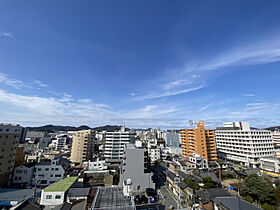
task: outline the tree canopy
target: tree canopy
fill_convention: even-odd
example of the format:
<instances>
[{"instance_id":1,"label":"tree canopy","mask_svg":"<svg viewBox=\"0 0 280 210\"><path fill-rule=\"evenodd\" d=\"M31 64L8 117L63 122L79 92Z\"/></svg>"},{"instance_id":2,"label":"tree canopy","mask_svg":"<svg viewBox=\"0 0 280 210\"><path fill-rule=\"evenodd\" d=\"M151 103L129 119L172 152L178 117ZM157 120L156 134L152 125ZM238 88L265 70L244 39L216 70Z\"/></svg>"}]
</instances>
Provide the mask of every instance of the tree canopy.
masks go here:
<instances>
[{"instance_id":1,"label":"tree canopy","mask_svg":"<svg viewBox=\"0 0 280 210\"><path fill-rule=\"evenodd\" d=\"M246 178L243 187L242 187L240 192L243 197L247 197L247 198L251 197L253 200L254 201L262 203L260 204L265 204L265 203L273 205L275 205L275 192L274 188L272 184L268 179L260 177L256 174L252 174Z\"/></svg>"}]
</instances>

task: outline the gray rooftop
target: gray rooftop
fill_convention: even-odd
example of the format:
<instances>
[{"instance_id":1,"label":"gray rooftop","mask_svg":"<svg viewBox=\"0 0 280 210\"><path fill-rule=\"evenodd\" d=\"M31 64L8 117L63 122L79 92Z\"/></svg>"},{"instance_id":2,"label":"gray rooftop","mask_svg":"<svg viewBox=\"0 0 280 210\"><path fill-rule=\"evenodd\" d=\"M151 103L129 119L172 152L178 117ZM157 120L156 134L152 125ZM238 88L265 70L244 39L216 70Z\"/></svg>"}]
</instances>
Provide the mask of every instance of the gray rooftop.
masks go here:
<instances>
[{"instance_id":1,"label":"gray rooftop","mask_svg":"<svg viewBox=\"0 0 280 210\"><path fill-rule=\"evenodd\" d=\"M213 200L216 204L221 205L229 209L230 210L261 210L261 209L240 198L235 196L233 197L217 197Z\"/></svg>"},{"instance_id":2,"label":"gray rooftop","mask_svg":"<svg viewBox=\"0 0 280 210\"><path fill-rule=\"evenodd\" d=\"M66 196L71 197L77 197L84 196L88 196L90 191L90 188L70 188L68 192L68 195Z\"/></svg>"},{"instance_id":3,"label":"gray rooftop","mask_svg":"<svg viewBox=\"0 0 280 210\"><path fill-rule=\"evenodd\" d=\"M214 198L218 197L222 197L231 196L225 189L221 188L212 188L208 189L200 190L196 191L196 193L200 200L203 204L210 202L208 201L213 201Z\"/></svg>"},{"instance_id":4,"label":"gray rooftop","mask_svg":"<svg viewBox=\"0 0 280 210\"><path fill-rule=\"evenodd\" d=\"M123 189L119 187L101 187L103 188L99 188L94 199L91 210L92 209L127 209L125 210L135 209L134 203L132 199L130 198L124 197L123 193Z\"/></svg>"},{"instance_id":5,"label":"gray rooftop","mask_svg":"<svg viewBox=\"0 0 280 210\"><path fill-rule=\"evenodd\" d=\"M33 196L34 192L34 190L32 189L0 189L0 201L22 201L27 199Z\"/></svg>"}]
</instances>

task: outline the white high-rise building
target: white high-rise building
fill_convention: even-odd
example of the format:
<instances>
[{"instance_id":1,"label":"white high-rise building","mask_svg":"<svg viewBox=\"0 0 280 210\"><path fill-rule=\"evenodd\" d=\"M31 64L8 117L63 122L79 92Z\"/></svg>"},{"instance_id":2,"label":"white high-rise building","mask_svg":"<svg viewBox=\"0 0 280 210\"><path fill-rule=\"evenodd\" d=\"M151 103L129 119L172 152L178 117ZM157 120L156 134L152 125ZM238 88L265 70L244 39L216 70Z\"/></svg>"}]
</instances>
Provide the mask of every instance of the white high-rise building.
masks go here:
<instances>
[{"instance_id":1,"label":"white high-rise building","mask_svg":"<svg viewBox=\"0 0 280 210\"><path fill-rule=\"evenodd\" d=\"M134 131L125 131L125 127L121 127L121 129L117 131L111 132L106 132L105 136L104 147L104 155L106 162L120 162L123 157L125 145L128 143L135 143L135 138L136 132Z\"/></svg>"},{"instance_id":2,"label":"white high-rise building","mask_svg":"<svg viewBox=\"0 0 280 210\"><path fill-rule=\"evenodd\" d=\"M229 161L250 167L257 168L260 164L260 158L265 157L274 156L274 149L271 132L267 130L256 130L250 129L250 126L248 122L232 122L230 123L224 123L224 127L218 127L215 132L215 136L217 147L218 153L220 157Z\"/></svg>"}]
</instances>

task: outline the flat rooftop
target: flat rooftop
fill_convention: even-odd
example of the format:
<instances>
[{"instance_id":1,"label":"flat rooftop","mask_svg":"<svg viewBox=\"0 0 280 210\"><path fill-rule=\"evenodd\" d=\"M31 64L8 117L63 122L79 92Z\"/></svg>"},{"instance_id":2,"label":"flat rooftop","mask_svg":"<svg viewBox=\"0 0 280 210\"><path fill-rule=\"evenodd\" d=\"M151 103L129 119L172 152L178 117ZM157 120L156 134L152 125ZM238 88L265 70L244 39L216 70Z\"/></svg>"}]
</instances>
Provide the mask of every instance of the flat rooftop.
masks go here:
<instances>
[{"instance_id":1,"label":"flat rooftop","mask_svg":"<svg viewBox=\"0 0 280 210\"><path fill-rule=\"evenodd\" d=\"M55 183L51 185L44 189L44 192L66 192L77 179L79 177L68 177Z\"/></svg>"},{"instance_id":2,"label":"flat rooftop","mask_svg":"<svg viewBox=\"0 0 280 210\"><path fill-rule=\"evenodd\" d=\"M134 204L133 199L132 199L128 197L124 197L123 193L123 189L119 187L104 187L102 188L98 188L98 190L95 198L93 202L91 210L92 209L135 209L135 205Z\"/></svg>"}]
</instances>

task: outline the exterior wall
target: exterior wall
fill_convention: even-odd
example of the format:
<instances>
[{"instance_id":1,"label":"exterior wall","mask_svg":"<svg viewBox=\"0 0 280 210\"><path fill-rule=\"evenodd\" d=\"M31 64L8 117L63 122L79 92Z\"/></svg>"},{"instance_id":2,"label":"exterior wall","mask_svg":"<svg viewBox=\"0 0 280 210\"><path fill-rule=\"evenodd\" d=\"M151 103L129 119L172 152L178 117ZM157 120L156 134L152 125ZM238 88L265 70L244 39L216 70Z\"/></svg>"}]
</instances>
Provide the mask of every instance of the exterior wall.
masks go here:
<instances>
[{"instance_id":1,"label":"exterior wall","mask_svg":"<svg viewBox=\"0 0 280 210\"><path fill-rule=\"evenodd\" d=\"M52 164L45 165L39 164L35 165L34 176L32 180L32 185L35 186L41 186L45 187L60 180L64 178L65 171L63 167L60 164L59 166L58 160L54 160L50 163Z\"/></svg>"},{"instance_id":2,"label":"exterior wall","mask_svg":"<svg viewBox=\"0 0 280 210\"><path fill-rule=\"evenodd\" d=\"M144 173L144 151L146 151L142 148L135 148L133 145L129 144L129 146L125 151L125 155L123 160L121 172L120 177L120 181L119 185L122 186L124 180L131 179L132 181L132 187L134 191L136 191L138 186L140 186L140 190L143 191L147 189L145 188L154 188L155 186L151 178L152 178L152 174L150 173Z\"/></svg>"},{"instance_id":3,"label":"exterior wall","mask_svg":"<svg viewBox=\"0 0 280 210\"><path fill-rule=\"evenodd\" d=\"M179 147L180 141L180 137L179 133L171 132L164 132L163 134L163 138L168 146L173 147Z\"/></svg>"},{"instance_id":4,"label":"exterior wall","mask_svg":"<svg viewBox=\"0 0 280 210\"><path fill-rule=\"evenodd\" d=\"M134 132L129 131L125 131L123 127L122 130L113 132L106 132L105 136L104 147L104 156L106 160L106 161L110 162L111 161L121 161L121 160L123 157L125 146L126 144L135 142L135 137L136 133Z\"/></svg>"},{"instance_id":5,"label":"exterior wall","mask_svg":"<svg viewBox=\"0 0 280 210\"><path fill-rule=\"evenodd\" d=\"M272 133L272 136L275 149L276 148L280 148L280 131L276 131Z\"/></svg>"},{"instance_id":6,"label":"exterior wall","mask_svg":"<svg viewBox=\"0 0 280 210\"><path fill-rule=\"evenodd\" d=\"M256 167L260 165L260 157L266 157L273 156L274 148L272 139L271 132L266 130L231 130L217 129L215 135L216 133L216 139L218 151L222 158L238 163L243 165Z\"/></svg>"},{"instance_id":7,"label":"exterior wall","mask_svg":"<svg viewBox=\"0 0 280 210\"><path fill-rule=\"evenodd\" d=\"M98 161L92 162L89 161L88 164L88 169L89 171L93 171L106 170L107 168L107 166L104 160L102 161L96 160Z\"/></svg>"},{"instance_id":8,"label":"exterior wall","mask_svg":"<svg viewBox=\"0 0 280 210\"><path fill-rule=\"evenodd\" d=\"M40 205L49 206L54 206L61 205L63 203L64 199L64 194L66 193L62 192L46 192L43 190L41 194L41 196Z\"/></svg>"},{"instance_id":9,"label":"exterior wall","mask_svg":"<svg viewBox=\"0 0 280 210\"><path fill-rule=\"evenodd\" d=\"M160 149L158 148L149 148L148 151L149 156L151 161L151 163L153 163L157 160L160 159L161 155L160 157Z\"/></svg>"},{"instance_id":10,"label":"exterior wall","mask_svg":"<svg viewBox=\"0 0 280 210\"><path fill-rule=\"evenodd\" d=\"M180 133L181 138L182 156L188 159L191 155L195 153L200 155L202 158L206 158L209 161L213 161L217 160L217 155L215 139L215 134L214 130L211 130L205 129L204 122L198 122L197 124L197 128L193 129L182 129Z\"/></svg>"},{"instance_id":11,"label":"exterior wall","mask_svg":"<svg viewBox=\"0 0 280 210\"><path fill-rule=\"evenodd\" d=\"M13 184L22 184L26 186L32 185L31 184L33 175L34 167L27 167L23 165L16 167L14 171L13 180Z\"/></svg>"},{"instance_id":12,"label":"exterior wall","mask_svg":"<svg viewBox=\"0 0 280 210\"><path fill-rule=\"evenodd\" d=\"M91 130L84 130L82 131L78 131L73 138L71 154L71 159L70 157L71 162L78 163L84 162L85 161L91 160L92 158L94 148L94 144L95 136L93 131Z\"/></svg>"},{"instance_id":13,"label":"exterior wall","mask_svg":"<svg viewBox=\"0 0 280 210\"><path fill-rule=\"evenodd\" d=\"M24 146L23 148L23 146L19 146L18 148L17 146L16 153L15 167L19 166L24 164L25 160Z\"/></svg>"},{"instance_id":14,"label":"exterior wall","mask_svg":"<svg viewBox=\"0 0 280 210\"><path fill-rule=\"evenodd\" d=\"M19 143L22 128L18 125L6 124L0 124L0 187L7 187L10 183L12 176L12 174L14 167L16 155L16 149Z\"/></svg>"}]
</instances>

